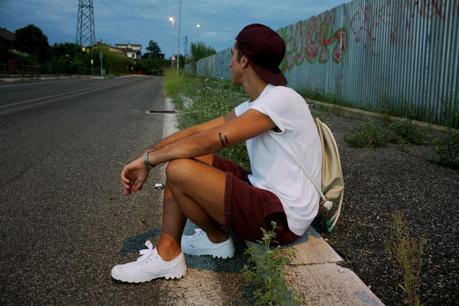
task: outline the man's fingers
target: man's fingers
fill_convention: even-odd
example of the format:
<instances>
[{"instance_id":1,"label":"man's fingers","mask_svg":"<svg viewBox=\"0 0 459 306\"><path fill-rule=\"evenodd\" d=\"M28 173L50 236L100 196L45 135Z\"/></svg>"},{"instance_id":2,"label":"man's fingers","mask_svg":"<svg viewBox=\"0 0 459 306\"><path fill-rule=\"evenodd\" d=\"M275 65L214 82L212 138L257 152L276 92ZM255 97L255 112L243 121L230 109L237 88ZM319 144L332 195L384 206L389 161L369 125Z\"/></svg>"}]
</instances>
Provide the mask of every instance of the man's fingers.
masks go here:
<instances>
[{"instance_id":1,"label":"man's fingers","mask_svg":"<svg viewBox=\"0 0 459 306\"><path fill-rule=\"evenodd\" d=\"M136 192L141 190L143 185L143 181L136 181L133 186L133 191Z\"/></svg>"},{"instance_id":2,"label":"man's fingers","mask_svg":"<svg viewBox=\"0 0 459 306\"><path fill-rule=\"evenodd\" d=\"M126 167L124 167L121 174L121 181L125 183L129 183L130 182L130 178L129 180L128 175Z\"/></svg>"}]
</instances>

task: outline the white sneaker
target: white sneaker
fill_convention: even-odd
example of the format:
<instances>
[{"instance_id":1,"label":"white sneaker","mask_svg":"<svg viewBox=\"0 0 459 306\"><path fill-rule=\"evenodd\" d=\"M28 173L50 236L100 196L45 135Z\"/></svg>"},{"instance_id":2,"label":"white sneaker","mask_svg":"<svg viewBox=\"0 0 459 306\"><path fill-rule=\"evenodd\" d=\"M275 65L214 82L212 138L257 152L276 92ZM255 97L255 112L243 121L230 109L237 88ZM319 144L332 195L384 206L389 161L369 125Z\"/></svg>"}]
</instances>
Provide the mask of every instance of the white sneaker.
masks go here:
<instances>
[{"instance_id":1,"label":"white sneaker","mask_svg":"<svg viewBox=\"0 0 459 306\"><path fill-rule=\"evenodd\" d=\"M204 230L199 229L195 229L195 234L188 236L183 235L181 239L181 246L183 253L190 255L195 255L199 256L206 255L210 255L217 258L221 258L225 259L234 257L235 250L233 242L230 236L228 240L220 243L214 243L209 240Z\"/></svg>"},{"instance_id":2,"label":"white sneaker","mask_svg":"<svg viewBox=\"0 0 459 306\"><path fill-rule=\"evenodd\" d=\"M111 271L111 275L114 279L125 282L134 283L146 282L154 279L163 277L167 279L181 278L186 275L187 268L184 256L182 252L177 257L170 261L164 261L160 256L150 241L146 241L145 245L146 245L148 249L139 250L141 255L136 261L114 266Z\"/></svg>"}]
</instances>

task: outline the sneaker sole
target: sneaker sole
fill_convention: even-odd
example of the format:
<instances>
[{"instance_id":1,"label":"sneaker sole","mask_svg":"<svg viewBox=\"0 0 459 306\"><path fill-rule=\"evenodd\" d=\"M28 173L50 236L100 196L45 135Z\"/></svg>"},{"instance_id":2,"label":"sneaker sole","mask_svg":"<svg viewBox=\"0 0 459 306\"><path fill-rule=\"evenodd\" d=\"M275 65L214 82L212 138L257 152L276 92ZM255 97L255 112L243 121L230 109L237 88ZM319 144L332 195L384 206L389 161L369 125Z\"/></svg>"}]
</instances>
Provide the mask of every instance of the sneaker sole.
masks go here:
<instances>
[{"instance_id":1,"label":"sneaker sole","mask_svg":"<svg viewBox=\"0 0 459 306\"><path fill-rule=\"evenodd\" d=\"M216 253L212 253L212 251L210 250L201 250L201 252L187 252L183 250L182 250L184 254L190 255L193 256L211 256L214 258L226 259L233 258L235 254L234 255L234 251L228 255L226 254Z\"/></svg>"},{"instance_id":2,"label":"sneaker sole","mask_svg":"<svg viewBox=\"0 0 459 306\"><path fill-rule=\"evenodd\" d=\"M130 277L126 275L113 275L113 273L111 274L112 278L118 281L130 283L142 283L151 281L155 279L163 278L167 280L172 279L179 279L183 278L186 274L186 271L184 272L169 273L156 275L140 278L136 278Z\"/></svg>"}]
</instances>

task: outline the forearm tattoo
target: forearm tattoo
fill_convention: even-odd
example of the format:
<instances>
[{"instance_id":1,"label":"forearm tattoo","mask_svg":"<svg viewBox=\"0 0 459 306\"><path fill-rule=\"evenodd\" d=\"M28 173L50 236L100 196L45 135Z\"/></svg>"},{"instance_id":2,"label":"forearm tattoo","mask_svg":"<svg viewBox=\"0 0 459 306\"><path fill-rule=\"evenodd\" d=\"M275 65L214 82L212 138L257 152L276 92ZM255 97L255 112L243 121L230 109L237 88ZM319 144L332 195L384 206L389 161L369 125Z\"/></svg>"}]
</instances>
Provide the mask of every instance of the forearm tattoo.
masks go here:
<instances>
[{"instance_id":1,"label":"forearm tattoo","mask_svg":"<svg viewBox=\"0 0 459 306\"><path fill-rule=\"evenodd\" d=\"M227 136L221 133L219 133L219 136L222 147L226 147L230 144L229 143Z\"/></svg>"}]
</instances>

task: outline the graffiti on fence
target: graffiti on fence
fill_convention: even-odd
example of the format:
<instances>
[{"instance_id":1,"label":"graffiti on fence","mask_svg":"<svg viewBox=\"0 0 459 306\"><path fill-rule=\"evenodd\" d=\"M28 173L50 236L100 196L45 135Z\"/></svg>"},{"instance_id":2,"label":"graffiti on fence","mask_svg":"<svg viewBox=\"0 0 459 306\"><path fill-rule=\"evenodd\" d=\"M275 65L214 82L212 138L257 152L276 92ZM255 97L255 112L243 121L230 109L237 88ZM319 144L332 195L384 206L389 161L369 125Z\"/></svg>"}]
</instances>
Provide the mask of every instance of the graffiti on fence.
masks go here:
<instances>
[{"instance_id":1,"label":"graffiti on fence","mask_svg":"<svg viewBox=\"0 0 459 306\"><path fill-rule=\"evenodd\" d=\"M375 33L380 25L389 30L389 39L392 44L398 41L397 36L402 28L408 32L416 13L425 18L436 18L445 19L444 12L444 6L447 4L438 0L416 0L413 2L405 2L390 0L374 5L370 2L368 5L362 6L351 16L349 24L354 36L355 42L376 40ZM458 14L459 14L459 0L450 0L455 2ZM407 14L408 11L413 11L410 6L414 4L415 8L412 14Z\"/></svg>"},{"instance_id":2,"label":"graffiti on fence","mask_svg":"<svg viewBox=\"0 0 459 306\"><path fill-rule=\"evenodd\" d=\"M334 12L328 12L320 16L315 16L306 21L302 21L290 26L279 30L279 34L282 36L286 43L286 55L281 65L281 69L285 71L290 69L294 66L303 63L305 59L310 63L314 63L317 61L322 64L329 62L331 47L331 56L335 63L341 63L347 48L347 30L343 27L333 31L334 19Z\"/></svg>"},{"instance_id":3,"label":"graffiti on fence","mask_svg":"<svg viewBox=\"0 0 459 306\"><path fill-rule=\"evenodd\" d=\"M438 0L415 0L414 2L415 6L417 6L419 10L419 14L424 17L438 16L438 17L442 18L442 6L439 2Z\"/></svg>"}]
</instances>

